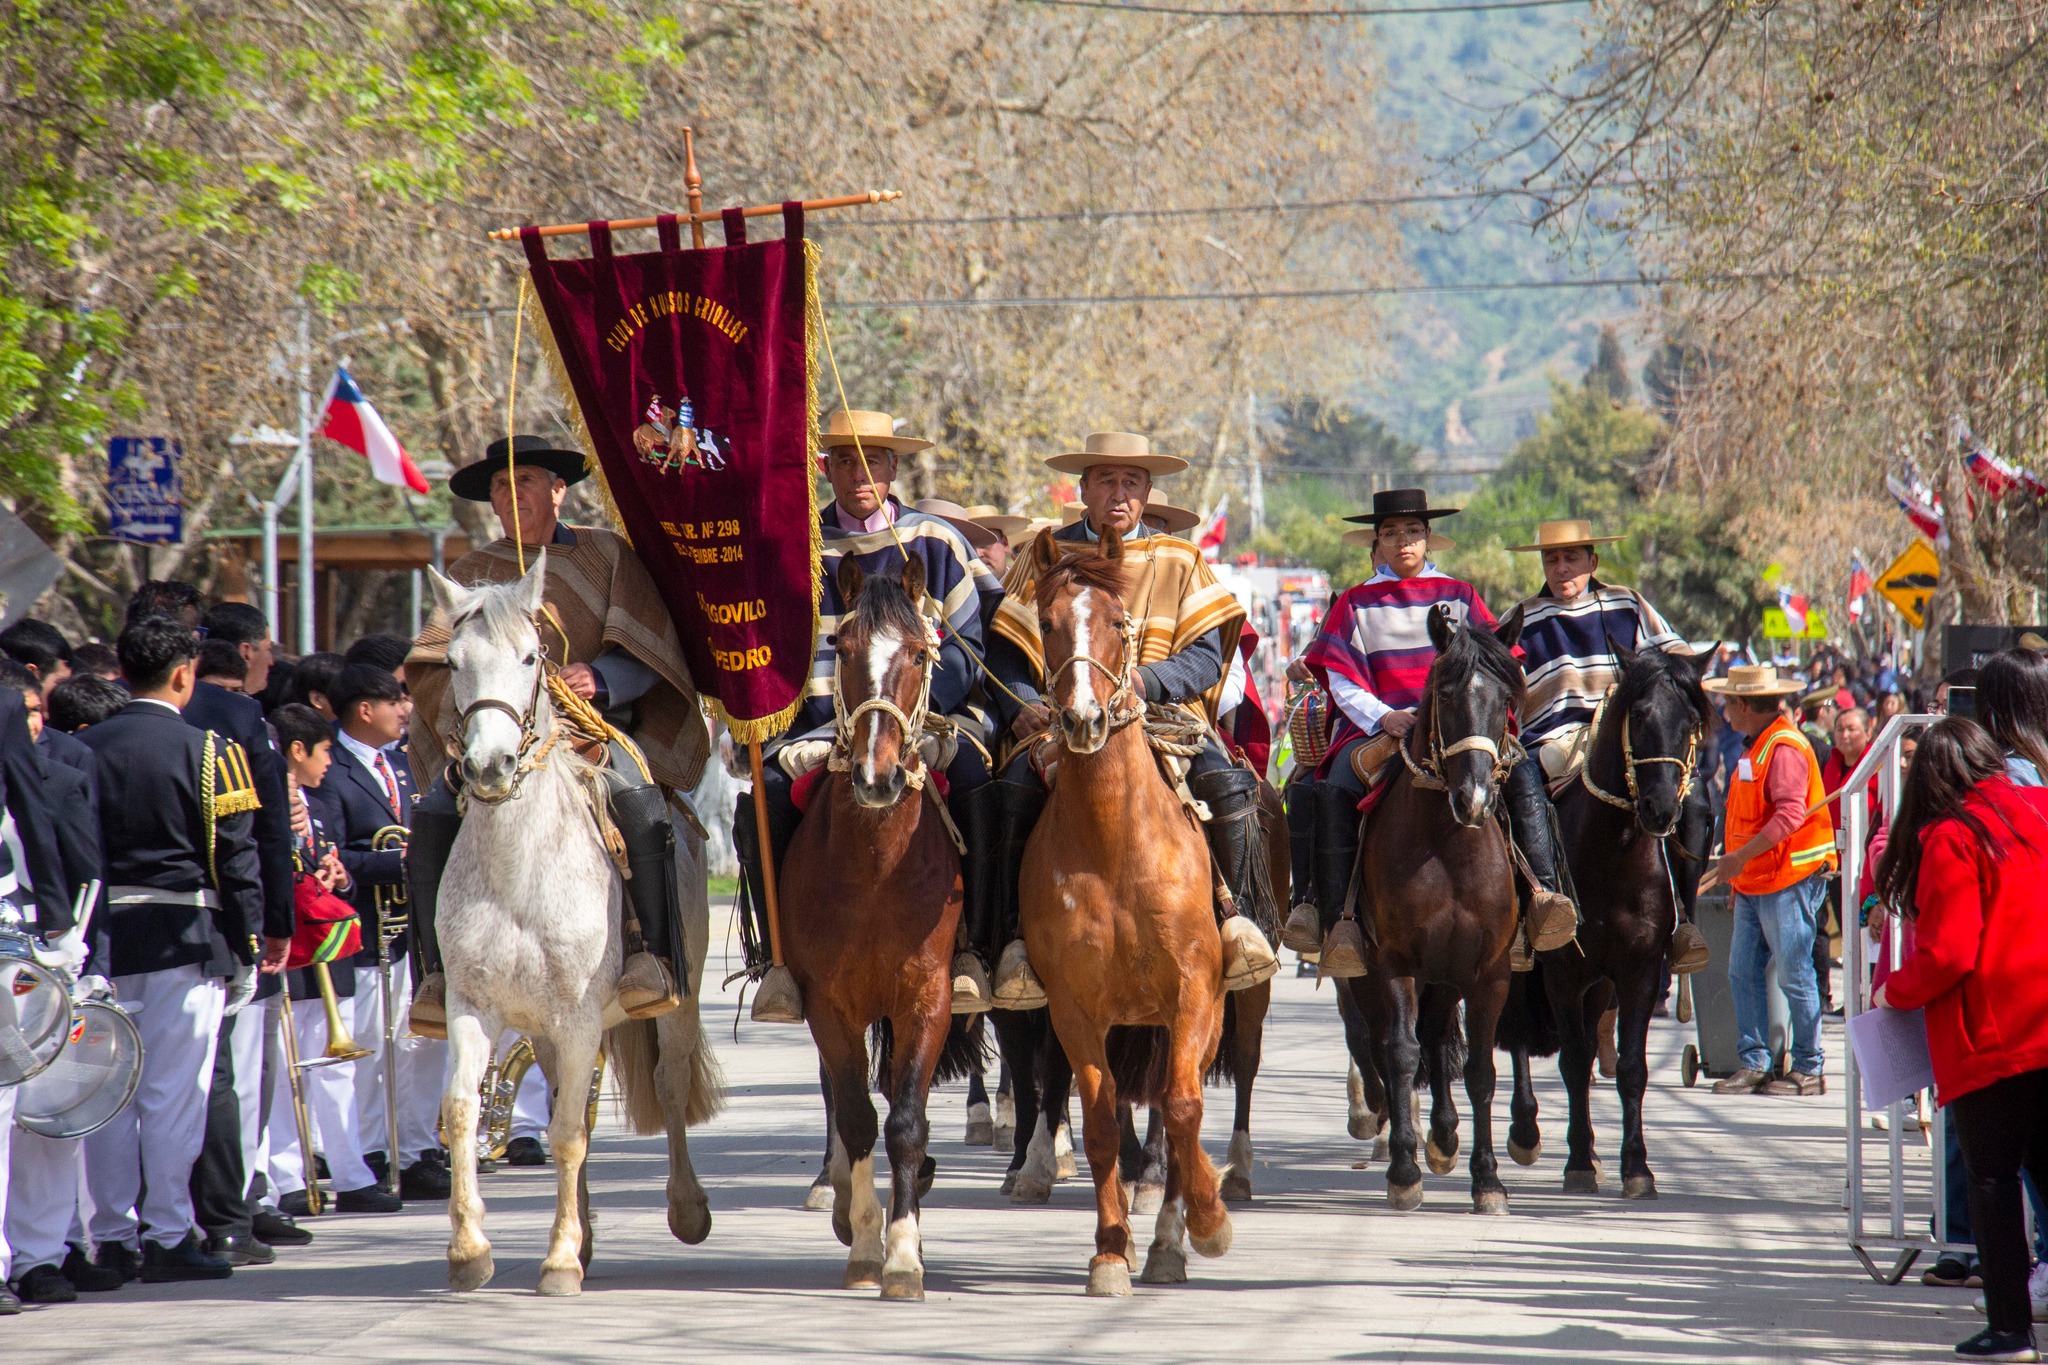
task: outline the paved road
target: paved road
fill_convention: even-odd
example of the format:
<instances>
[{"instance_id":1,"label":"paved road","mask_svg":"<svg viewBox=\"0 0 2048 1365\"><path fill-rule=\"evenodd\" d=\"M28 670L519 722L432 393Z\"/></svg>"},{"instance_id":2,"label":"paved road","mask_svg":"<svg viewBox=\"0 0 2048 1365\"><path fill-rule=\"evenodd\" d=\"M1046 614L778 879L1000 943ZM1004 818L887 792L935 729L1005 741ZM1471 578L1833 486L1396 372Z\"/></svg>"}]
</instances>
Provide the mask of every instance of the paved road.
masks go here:
<instances>
[{"instance_id":1,"label":"paved road","mask_svg":"<svg viewBox=\"0 0 2048 1365\"><path fill-rule=\"evenodd\" d=\"M1650 1149L1664 1198L1652 1205L1561 1193L1562 1094L1549 1068L1539 1069L1550 1149L1535 1168L1504 1167L1514 1211L1507 1219L1470 1216L1465 1174L1428 1178L1428 1204L1404 1216L1385 1208L1383 1167L1353 1169L1366 1148L1344 1135L1344 1067L1331 993L1282 976L1255 1116L1257 1198L1236 1214L1236 1247L1221 1261L1192 1260L1190 1284L1111 1302L1081 1296L1093 1222L1086 1179L1060 1185L1049 1207L1015 1208L997 1194L1001 1157L960 1145L965 1101L958 1086L934 1099L938 1184L926 1205L927 1302L895 1305L839 1286L844 1254L823 1216L799 1208L817 1164L822 1113L807 1033L745 1024L731 1042L732 1000L720 1003L721 1058L733 1084L729 1110L691 1139L717 1221L708 1242L689 1249L665 1231L658 1140L625 1137L607 1117L592 1166L599 1249L583 1298L543 1301L533 1294L553 1183L549 1171L506 1171L484 1177L499 1276L485 1292L457 1297L444 1290L444 1211L319 1219L317 1243L221 1284L130 1288L0 1322L0 1360L15 1362L476 1361L503 1365L568 1360L1253 1361L1934 1361L1977 1326L1965 1292L1873 1285L1841 1244L1840 1100L1721 1099L1679 1086L1675 1056L1691 1030L1660 1021L1653 1036ZM1230 1111L1213 1090L1207 1137L1220 1162ZM1597 1114L1611 1171L1619 1110L1608 1091ZM1829 1066L1839 1070L1839 1033L1831 1027Z\"/></svg>"}]
</instances>

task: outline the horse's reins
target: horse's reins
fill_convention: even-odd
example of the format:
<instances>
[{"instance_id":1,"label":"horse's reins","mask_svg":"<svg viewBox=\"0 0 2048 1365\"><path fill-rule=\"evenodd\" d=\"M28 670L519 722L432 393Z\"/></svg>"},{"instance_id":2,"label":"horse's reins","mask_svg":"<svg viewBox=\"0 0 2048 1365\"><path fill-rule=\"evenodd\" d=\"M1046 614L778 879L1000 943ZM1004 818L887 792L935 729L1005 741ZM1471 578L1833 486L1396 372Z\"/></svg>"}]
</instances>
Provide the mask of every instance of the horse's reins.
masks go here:
<instances>
[{"instance_id":1,"label":"horse's reins","mask_svg":"<svg viewBox=\"0 0 2048 1365\"><path fill-rule=\"evenodd\" d=\"M487 796L465 784L462 795L467 799L495 805L516 797L526 775L545 763L559 739L559 729L552 726L544 742L537 729L540 698L547 676L545 660L537 660L533 687L523 711L503 699L486 697L475 700L460 712L457 725L444 746L452 760L461 758L469 724L477 715L494 711L508 715L519 728L520 741L516 751L518 763L511 781L503 795Z\"/></svg>"},{"instance_id":2,"label":"horse's reins","mask_svg":"<svg viewBox=\"0 0 2048 1365\"><path fill-rule=\"evenodd\" d=\"M1638 767L1656 764L1680 765L1682 773L1678 800L1682 803L1689 794L1695 779L1698 753L1701 740L1701 727L1696 724L1689 733L1686 752L1682 757L1657 755L1638 757L1633 750L1629 716L1624 712L1622 728L1622 748L1628 797L1624 798L1600 788L1591 775L1591 753L1578 772L1579 780L1589 793L1605 804L1635 814L1640 799L1637 776ZM1618 689L1610 685L1597 706L1590 728L1596 742L1608 703Z\"/></svg>"}]
</instances>

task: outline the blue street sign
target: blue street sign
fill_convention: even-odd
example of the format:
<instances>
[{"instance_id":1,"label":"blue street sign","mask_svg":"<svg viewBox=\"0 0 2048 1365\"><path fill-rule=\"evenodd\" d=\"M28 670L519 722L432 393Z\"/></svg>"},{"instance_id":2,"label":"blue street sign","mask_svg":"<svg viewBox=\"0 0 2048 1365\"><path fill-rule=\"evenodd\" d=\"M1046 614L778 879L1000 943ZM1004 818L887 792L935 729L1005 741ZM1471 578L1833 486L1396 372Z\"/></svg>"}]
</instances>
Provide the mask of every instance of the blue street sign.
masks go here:
<instances>
[{"instance_id":1,"label":"blue street sign","mask_svg":"<svg viewBox=\"0 0 2048 1365\"><path fill-rule=\"evenodd\" d=\"M160 437L114 437L108 441L109 471L107 494L109 509L109 536L118 540L151 544L174 544L182 541L183 521L182 483L179 471L180 447L176 438Z\"/></svg>"}]
</instances>

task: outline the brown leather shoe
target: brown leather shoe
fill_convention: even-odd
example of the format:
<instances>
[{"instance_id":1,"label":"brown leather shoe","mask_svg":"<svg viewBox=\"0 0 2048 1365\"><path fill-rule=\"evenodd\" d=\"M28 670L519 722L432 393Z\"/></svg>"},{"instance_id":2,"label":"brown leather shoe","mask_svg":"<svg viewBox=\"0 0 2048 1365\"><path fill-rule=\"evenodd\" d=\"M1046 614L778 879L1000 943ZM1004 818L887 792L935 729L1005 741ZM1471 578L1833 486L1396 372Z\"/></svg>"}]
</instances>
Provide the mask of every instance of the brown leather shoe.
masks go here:
<instances>
[{"instance_id":1,"label":"brown leather shoe","mask_svg":"<svg viewBox=\"0 0 2048 1365\"><path fill-rule=\"evenodd\" d=\"M1324 940L1319 967L1321 976L1337 979L1347 979L1365 976L1367 969L1364 958L1365 948L1362 932L1354 918L1347 917L1339 920Z\"/></svg>"},{"instance_id":2,"label":"brown leather shoe","mask_svg":"<svg viewBox=\"0 0 2048 1365\"><path fill-rule=\"evenodd\" d=\"M1803 1073L1795 1070L1790 1072L1784 1077L1768 1081L1760 1089L1760 1093L1776 1096L1816 1096L1826 1094L1825 1079L1823 1075Z\"/></svg>"},{"instance_id":3,"label":"brown leather shoe","mask_svg":"<svg viewBox=\"0 0 2048 1365\"><path fill-rule=\"evenodd\" d=\"M1714 1083L1712 1092L1718 1094L1745 1094L1758 1092L1770 1079L1765 1073L1743 1067L1736 1072Z\"/></svg>"},{"instance_id":4,"label":"brown leather shoe","mask_svg":"<svg viewBox=\"0 0 2048 1365\"><path fill-rule=\"evenodd\" d=\"M641 952L632 955L625 963L618 981L616 993L619 1004L629 1018L648 1020L680 1007L680 997L668 965L650 953Z\"/></svg>"},{"instance_id":5,"label":"brown leather shoe","mask_svg":"<svg viewBox=\"0 0 2048 1365\"><path fill-rule=\"evenodd\" d=\"M446 1040L448 1036L445 1000L445 976L436 971L423 979L410 1005L408 1013L408 1031L410 1035L431 1039Z\"/></svg>"},{"instance_id":6,"label":"brown leather shoe","mask_svg":"<svg viewBox=\"0 0 2048 1365\"><path fill-rule=\"evenodd\" d=\"M1681 921L1674 930L1667 956L1672 972L1676 975L1689 975L1710 966L1711 952L1703 934L1695 925Z\"/></svg>"},{"instance_id":7,"label":"brown leather shoe","mask_svg":"<svg viewBox=\"0 0 2048 1365\"><path fill-rule=\"evenodd\" d=\"M1281 945L1299 954L1314 954L1320 951L1322 940L1319 915L1315 906L1307 901L1296 904L1291 910L1281 936Z\"/></svg>"},{"instance_id":8,"label":"brown leather shoe","mask_svg":"<svg viewBox=\"0 0 2048 1365\"><path fill-rule=\"evenodd\" d=\"M1576 937L1577 915L1571 900L1563 894L1539 889L1532 896L1526 919L1532 949L1539 953L1557 950L1571 944Z\"/></svg>"}]
</instances>

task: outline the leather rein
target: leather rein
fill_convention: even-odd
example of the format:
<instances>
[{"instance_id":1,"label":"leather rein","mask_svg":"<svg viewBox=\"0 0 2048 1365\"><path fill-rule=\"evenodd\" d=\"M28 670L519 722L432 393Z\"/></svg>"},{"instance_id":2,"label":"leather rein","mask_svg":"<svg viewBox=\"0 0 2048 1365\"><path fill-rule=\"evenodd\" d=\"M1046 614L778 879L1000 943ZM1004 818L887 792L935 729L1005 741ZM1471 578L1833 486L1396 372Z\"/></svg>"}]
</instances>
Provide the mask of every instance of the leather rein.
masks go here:
<instances>
[{"instance_id":1,"label":"leather rein","mask_svg":"<svg viewBox=\"0 0 2048 1365\"><path fill-rule=\"evenodd\" d=\"M1702 738L1702 727L1696 724L1689 732L1686 751L1682 757L1659 755L1638 757L1633 750L1629 716L1624 712L1622 726L1622 748L1625 780L1628 794L1625 798L1601 789L1592 776L1592 756L1590 751L1578 774L1579 780L1590 794L1609 806L1635 814L1639 803L1638 771L1640 767L1658 764L1672 764L1682 767L1678 800L1682 804L1690 792L1696 776L1698 753ZM1597 740L1608 704L1618 688L1612 685L1603 695L1590 724L1594 744Z\"/></svg>"},{"instance_id":2,"label":"leather rein","mask_svg":"<svg viewBox=\"0 0 2048 1365\"><path fill-rule=\"evenodd\" d=\"M550 664L542 647L537 653L534 683L523 710L502 699L489 697L477 698L458 714L458 723L444 745L450 759L460 762L469 725L476 716L493 711L503 713L514 721L521 733L517 751L518 765L504 795L494 797L483 795L466 782L460 793L465 800L497 805L516 797L526 776L546 763L560 738L561 728L552 724L545 738L538 731L540 698L547 683Z\"/></svg>"},{"instance_id":3,"label":"leather rein","mask_svg":"<svg viewBox=\"0 0 2048 1365\"><path fill-rule=\"evenodd\" d=\"M1449 785L1442 773L1444 762L1460 753L1476 751L1484 753L1494 761L1487 780L1489 788L1497 788L1525 755L1520 742L1504 728L1499 741L1485 735L1470 735L1445 746L1441 734L1438 708L1433 690L1428 697L1431 717L1429 748L1420 761L1415 758L1406 739L1399 744L1398 751L1409 772L1412 785L1422 790L1449 791Z\"/></svg>"}]
</instances>

